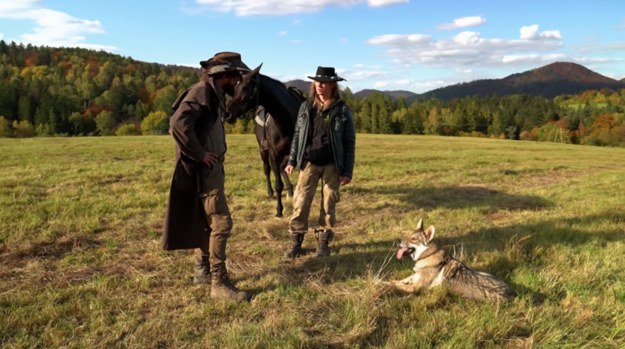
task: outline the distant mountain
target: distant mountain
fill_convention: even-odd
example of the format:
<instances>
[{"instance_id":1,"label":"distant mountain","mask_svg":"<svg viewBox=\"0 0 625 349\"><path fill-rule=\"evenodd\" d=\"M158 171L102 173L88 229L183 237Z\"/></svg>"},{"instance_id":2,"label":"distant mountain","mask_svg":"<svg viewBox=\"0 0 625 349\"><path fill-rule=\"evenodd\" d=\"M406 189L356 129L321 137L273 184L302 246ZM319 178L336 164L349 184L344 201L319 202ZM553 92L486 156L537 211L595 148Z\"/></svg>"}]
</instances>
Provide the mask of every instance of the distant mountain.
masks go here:
<instances>
[{"instance_id":1,"label":"distant mountain","mask_svg":"<svg viewBox=\"0 0 625 349\"><path fill-rule=\"evenodd\" d=\"M368 97L373 93L380 93L389 95L392 99L396 100L400 98L400 97L404 99L407 104L411 103L418 98L418 94L408 91L399 90L393 91L382 91L371 89L365 89L354 93L354 97L359 98L364 98ZM308 92L310 88L311 82L297 79L285 82L285 86L293 86L306 93Z\"/></svg>"},{"instance_id":2,"label":"distant mountain","mask_svg":"<svg viewBox=\"0 0 625 349\"><path fill-rule=\"evenodd\" d=\"M493 95L502 96L516 94L525 94L538 95L550 98L565 94L575 94L590 89L600 89L604 88L617 89L625 88L625 82L613 79L594 72L581 65L568 62L557 62L545 66L521 73L513 74L502 79L488 79L458 84L437 89L424 93L421 97L428 98L434 97L445 100L472 95L486 96Z\"/></svg>"},{"instance_id":3,"label":"distant mountain","mask_svg":"<svg viewBox=\"0 0 625 349\"><path fill-rule=\"evenodd\" d=\"M501 79L486 79L457 84L433 90L420 94L402 90L386 91L371 89L365 89L354 93L355 98L366 98L375 93L381 93L389 95L394 101L402 97L408 105L418 99L436 98L446 100L474 95L478 95L482 97L493 95L504 96L516 94L526 94L543 96L549 98L565 94L576 94L591 89L600 89L607 88L616 90L625 88L625 78L618 80L601 75L579 64L567 62L558 62L521 73L513 74ZM310 82L302 80L292 80L284 83L288 86L294 86L306 92L310 89Z\"/></svg>"},{"instance_id":4,"label":"distant mountain","mask_svg":"<svg viewBox=\"0 0 625 349\"><path fill-rule=\"evenodd\" d=\"M406 103L409 104L411 103L419 97L419 95L413 92L401 90L387 91L383 91L372 89L365 89L354 93L354 97L359 98L366 98L370 96L374 93L380 93L389 95L393 100L397 100L402 97Z\"/></svg>"},{"instance_id":5,"label":"distant mountain","mask_svg":"<svg viewBox=\"0 0 625 349\"><path fill-rule=\"evenodd\" d=\"M311 82L302 80L300 79L295 79L297 80L292 80L285 82L285 85L290 87L294 87L300 90L306 94L307 94L310 88Z\"/></svg>"}]
</instances>

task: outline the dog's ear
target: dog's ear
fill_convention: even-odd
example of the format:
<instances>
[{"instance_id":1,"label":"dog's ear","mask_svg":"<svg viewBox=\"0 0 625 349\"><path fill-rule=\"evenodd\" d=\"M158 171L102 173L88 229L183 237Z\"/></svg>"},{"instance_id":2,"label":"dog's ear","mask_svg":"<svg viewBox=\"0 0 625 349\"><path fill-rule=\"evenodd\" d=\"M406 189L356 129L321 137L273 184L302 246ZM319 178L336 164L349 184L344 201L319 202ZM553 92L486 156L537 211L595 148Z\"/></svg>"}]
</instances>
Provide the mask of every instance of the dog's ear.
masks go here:
<instances>
[{"instance_id":1,"label":"dog's ear","mask_svg":"<svg viewBox=\"0 0 625 349\"><path fill-rule=\"evenodd\" d=\"M424 230L423 229L423 219L420 219L415 230L418 231Z\"/></svg>"},{"instance_id":2,"label":"dog's ear","mask_svg":"<svg viewBox=\"0 0 625 349\"><path fill-rule=\"evenodd\" d=\"M432 225L430 225L424 232L424 234L426 238L428 243L434 238L435 232L435 227Z\"/></svg>"}]
</instances>

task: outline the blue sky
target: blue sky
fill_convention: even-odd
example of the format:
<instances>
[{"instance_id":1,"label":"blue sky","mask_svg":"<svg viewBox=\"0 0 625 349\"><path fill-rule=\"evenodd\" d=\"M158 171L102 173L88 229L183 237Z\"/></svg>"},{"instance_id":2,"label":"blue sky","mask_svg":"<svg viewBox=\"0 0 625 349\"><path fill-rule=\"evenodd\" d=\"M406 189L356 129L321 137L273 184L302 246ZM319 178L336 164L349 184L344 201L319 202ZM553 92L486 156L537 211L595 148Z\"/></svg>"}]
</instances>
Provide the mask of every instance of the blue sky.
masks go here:
<instances>
[{"instance_id":1,"label":"blue sky","mask_svg":"<svg viewBox=\"0 0 625 349\"><path fill-rule=\"evenodd\" d=\"M0 0L0 39L37 45L100 49L147 62L199 66L198 62L220 51L236 51L241 53L245 62L252 67L263 64L261 72L279 80L306 79L315 72L317 66L333 66L348 81L341 83L355 92L368 88L384 90L405 90L421 93L439 87L486 78L500 78L558 61L577 62L603 75L618 79L625 78L625 0L520 1L490 0L240 0Z\"/></svg>"}]
</instances>

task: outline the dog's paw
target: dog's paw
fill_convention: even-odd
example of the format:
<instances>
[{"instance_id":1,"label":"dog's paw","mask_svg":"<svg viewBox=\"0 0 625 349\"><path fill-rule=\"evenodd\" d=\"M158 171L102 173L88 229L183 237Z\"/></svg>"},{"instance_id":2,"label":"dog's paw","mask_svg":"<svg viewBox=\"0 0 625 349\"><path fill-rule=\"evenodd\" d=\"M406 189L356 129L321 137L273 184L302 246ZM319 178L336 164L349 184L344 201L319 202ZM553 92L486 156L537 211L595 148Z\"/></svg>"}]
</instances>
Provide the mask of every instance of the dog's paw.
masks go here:
<instances>
[{"instance_id":1,"label":"dog's paw","mask_svg":"<svg viewBox=\"0 0 625 349\"><path fill-rule=\"evenodd\" d=\"M379 278L375 277L377 278L373 278L373 280L372 280L375 285L388 286L390 284L389 282L382 279L383 278Z\"/></svg>"}]
</instances>

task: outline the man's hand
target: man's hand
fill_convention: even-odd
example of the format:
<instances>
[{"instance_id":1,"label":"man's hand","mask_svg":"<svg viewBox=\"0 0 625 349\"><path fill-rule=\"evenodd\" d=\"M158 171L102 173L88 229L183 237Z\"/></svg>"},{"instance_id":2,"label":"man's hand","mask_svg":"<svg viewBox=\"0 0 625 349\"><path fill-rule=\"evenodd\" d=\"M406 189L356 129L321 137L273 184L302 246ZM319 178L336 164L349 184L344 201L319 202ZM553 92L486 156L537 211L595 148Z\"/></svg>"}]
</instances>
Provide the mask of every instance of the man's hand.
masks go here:
<instances>
[{"instance_id":1,"label":"man's hand","mask_svg":"<svg viewBox=\"0 0 625 349\"><path fill-rule=\"evenodd\" d=\"M285 167L285 171L289 177L292 173L294 169L294 166L290 165L288 165Z\"/></svg>"},{"instance_id":2,"label":"man's hand","mask_svg":"<svg viewBox=\"0 0 625 349\"><path fill-rule=\"evenodd\" d=\"M207 152L202 160L202 163L206 165L207 167L212 168L215 163L216 163L218 158L216 154L209 152Z\"/></svg>"},{"instance_id":3,"label":"man's hand","mask_svg":"<svg viewBox=\"0 0 625 349\"><path fill-rule=\"evenodd\" d=\"M343 176L342 177L341 175L340 180L341 185L346 185L350 183L351 182L351 178Z\"/></svg>"}]
</instances>

